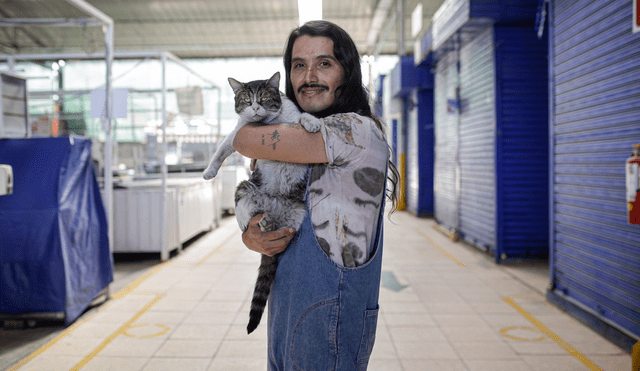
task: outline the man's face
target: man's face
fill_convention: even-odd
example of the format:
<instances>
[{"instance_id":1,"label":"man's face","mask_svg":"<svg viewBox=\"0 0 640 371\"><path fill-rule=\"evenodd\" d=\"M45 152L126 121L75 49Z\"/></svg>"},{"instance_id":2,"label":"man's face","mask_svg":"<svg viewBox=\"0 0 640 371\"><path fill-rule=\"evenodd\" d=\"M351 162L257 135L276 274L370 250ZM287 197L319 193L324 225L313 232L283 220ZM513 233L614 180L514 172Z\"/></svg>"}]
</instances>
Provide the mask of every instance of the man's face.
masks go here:
<instances>
[{"instance_id":1,"label":"man's face","mask_svg":"<svg viewBox=\"0 0 640 371\"><path fill-rule=\"evenodd\" d=\"M343 82L344 72L342 67L333 54L333 40L322 36L312 37L304 35L295 40L292 50L292 62L290 74L291 82L298 103L303 110L309 113L317 113L330 107L334 102L336 95L336 90Z\"/></svg>"}]
</instances>

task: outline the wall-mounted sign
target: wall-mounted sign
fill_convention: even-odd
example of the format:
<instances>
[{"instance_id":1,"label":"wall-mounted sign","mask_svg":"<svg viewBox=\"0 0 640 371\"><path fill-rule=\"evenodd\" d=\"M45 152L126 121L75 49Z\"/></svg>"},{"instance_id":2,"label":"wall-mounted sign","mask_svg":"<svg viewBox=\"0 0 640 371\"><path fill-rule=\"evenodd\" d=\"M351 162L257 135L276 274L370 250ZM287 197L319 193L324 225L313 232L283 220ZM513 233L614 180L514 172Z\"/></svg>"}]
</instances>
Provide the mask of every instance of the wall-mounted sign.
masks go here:
<instances>
[{"instance_id":1,"label":"wall-mounted sign","mask_svg":"<svg viewBox=\"0 0 640 371\"><path fill-rule=\"evenodd\" d=\"M117 89L111 89L111 97L110 101L111 105L111 114L112 118L127 118L128 89L122 88ZM91 110L90 112L91 118L106 118L107 116L105 102L106 93L104 88L99 88L92 91L90 95L91 103Z\"/></svg>"}]
</instances>

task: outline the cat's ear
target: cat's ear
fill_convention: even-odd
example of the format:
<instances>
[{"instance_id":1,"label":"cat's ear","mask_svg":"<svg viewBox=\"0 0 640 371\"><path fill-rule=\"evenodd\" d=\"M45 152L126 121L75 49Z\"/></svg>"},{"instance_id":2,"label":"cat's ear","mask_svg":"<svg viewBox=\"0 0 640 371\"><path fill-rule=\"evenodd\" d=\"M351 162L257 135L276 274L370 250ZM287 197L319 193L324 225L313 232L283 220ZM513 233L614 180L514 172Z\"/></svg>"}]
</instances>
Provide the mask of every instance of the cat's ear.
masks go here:
<instances>
[{"instance_id":1,"label":"cat's ear","mask_svg":"<svg viewBox=\"0 0 640 371\"><path fill-rule=\"evenodd\" d=\"M243 84L240 82L230 77L228 79L230 85L235 93L239 90L243 88Z\"/></svg>"},{"instance_id":2,"label":"cat's ear","mask_svg":"<svg viewBox=\"0 0 640 371\"><path fill-rule=\"evenodd\" d=\"M280 73L278 72L277 72L268 80L267 84L273 88L277 90L279 90Z\"/></svg>"}]
</instances>

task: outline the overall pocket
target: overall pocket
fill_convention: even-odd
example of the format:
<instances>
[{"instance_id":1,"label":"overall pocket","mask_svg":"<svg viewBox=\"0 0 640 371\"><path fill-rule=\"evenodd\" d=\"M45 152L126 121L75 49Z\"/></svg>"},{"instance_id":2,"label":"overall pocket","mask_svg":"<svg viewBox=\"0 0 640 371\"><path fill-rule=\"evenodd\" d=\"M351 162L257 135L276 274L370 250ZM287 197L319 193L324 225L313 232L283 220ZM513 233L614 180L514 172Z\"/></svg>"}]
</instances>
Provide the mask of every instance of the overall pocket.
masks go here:
<instances>
[{"instance_id":1,"label":"overall pocket","mask_svg":"<svg viewBox=\"0 0 640 371\"><path fill-rule=\"evenodd\" d=\"M358 353L357 362L366 365L369 361L370 356L375 342L375 338L376 332L379 307L374 310L366 310L364 314L364 324L360 347Z\"/></svg>"},{"instance_id":2,"label":"overall pocket","mask_svg":"<svg viewBox=\"0 0 640 371\"><path fill-rule=\"evenodd\" d=\"M320 302L307 309L296 325L293 335L291 345L291 361L296 370L306 370L329 371L335 369L337 360L337 341L336 337L339 308L339 302L337 298Z\"/></svg>"}]
</instances>

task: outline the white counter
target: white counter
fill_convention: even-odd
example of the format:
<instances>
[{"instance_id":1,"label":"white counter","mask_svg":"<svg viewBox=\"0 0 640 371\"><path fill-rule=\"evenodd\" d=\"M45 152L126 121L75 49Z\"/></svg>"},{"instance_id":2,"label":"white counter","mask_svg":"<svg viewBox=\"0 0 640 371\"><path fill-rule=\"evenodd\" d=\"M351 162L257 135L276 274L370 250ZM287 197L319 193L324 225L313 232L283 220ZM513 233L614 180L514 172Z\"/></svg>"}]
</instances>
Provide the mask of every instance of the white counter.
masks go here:
<instances>
[{"instance_id":1,"label":"white counter","mask_svg":"<svg viewBox=\"0 0 640 371\"><path fill-rule=\"evenodd\" d=\"M221 214L222 181L215 179L206 181L197 175L178 178L168 178L166 192L162 195L161 179L134 180L120 183L113 191L114 225L114 233L113 252L160 252L162 261L167 260L171 251L176 250L180 251L185 242L202 232L208 231L219 225ZM163 196L165 201L165 216L161 218ZM164 230L164 239L161 234Z\"/></svg>"}]
</instances>

